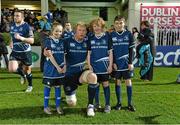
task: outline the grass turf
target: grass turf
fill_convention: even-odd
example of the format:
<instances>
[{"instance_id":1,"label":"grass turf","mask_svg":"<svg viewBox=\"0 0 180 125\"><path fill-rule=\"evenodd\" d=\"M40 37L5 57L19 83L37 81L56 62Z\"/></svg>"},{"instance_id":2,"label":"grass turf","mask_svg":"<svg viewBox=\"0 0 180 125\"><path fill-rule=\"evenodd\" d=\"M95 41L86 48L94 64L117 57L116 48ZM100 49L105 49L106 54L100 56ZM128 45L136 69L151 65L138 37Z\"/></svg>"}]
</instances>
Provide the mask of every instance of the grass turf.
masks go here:
<instances>
[{"instance_id":1,"label":"grass turf","mask_svg":"<svg viewBox=\"0 0 180 125\"><path fill-rule=\"evenodd\" d=\"M132 79L133 83L133 102L137 110L136 112L130 112L126 109L127 103L126 89L124 82L122 85L122 102L123 108L119 111L112 110L110 114L106 114L102 112L96 112L96 116L92 118L86 117L87 95L87 86L85 85L79 87L77 91L77 96L78 102L76 107L68 107L65 102L64 93L62 90L62 101L61 105L64 109L65 115L60 117L55 111L54 92L54 88L51 89L51 93L50 104L54 111L53 115L49 116L43 113L43 92L42 75L37 69L33 69L33 80L34 88L32 93L23 93L27 86L27 84L23 85L19 84L19 76L15 74L11 74L4 70L0 69L0 124L180 124L180 85L175 82L177 76L180 72L179 68L160 68L154 67L154 80L151 82L144 82L139 79L138 68L135 69L135 77ZM114 106L116 103L116 98L114 88L114 84L111 79L111 106ZM100 101L102 106L104 107L104 98L102 86L101 85L100 92Z\"/></svg>"}]
</instances>

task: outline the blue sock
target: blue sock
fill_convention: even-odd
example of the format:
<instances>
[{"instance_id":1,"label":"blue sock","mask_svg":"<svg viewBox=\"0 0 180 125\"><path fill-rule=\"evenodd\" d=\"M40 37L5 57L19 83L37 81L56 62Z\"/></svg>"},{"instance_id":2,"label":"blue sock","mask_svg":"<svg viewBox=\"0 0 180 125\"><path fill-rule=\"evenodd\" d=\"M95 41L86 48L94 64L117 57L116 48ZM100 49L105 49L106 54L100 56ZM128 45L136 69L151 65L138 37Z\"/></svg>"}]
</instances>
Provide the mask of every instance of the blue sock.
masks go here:
<instances>
[{"instance_id":1,"label":"blue sock","mask_svg":"<svg viewBox=\"0 0 180 125\"><path fill-rule=\"evenodd\" d=\"M55 98L56 102L55 100L56 106L57 109L60 105L61 101L61 88L59 87L55 87Z\"/></svg>"},{"instance_id":2,"label":"blue sock","mask_svg":"<svg viewBox=\"0 0 180 125\"><path fill-rule=\"evenodd\" d=\"M107 87L103 87L104 91L105 101L106 105L110 105L110 87L108 85Z\"/></svg>"},{"instance_id":3,"label":"blue sock","mask_svg":"<svg viewBox=\"0 0 180 125\"><path fill-rule=\"evenodd\" d=\"M119 85L115 85L115 89L117 101L118 104L121 104L121 86Z\"/></svg>"},{"instance_id":4,"label":"blue sock","mask_svg":"<svg viewBox=\"0 0 180 125\"><path fill-rule=\"evenodd\" d=\"M100 85L98 85L96 89L95 100L95 104L99 104L99 93Z\"/></svg>"},{"instance_id":5,"label":"blue sock","mask_svg":"<svg viewBox=\"0 0 180 125\"><path fill-rule=\"evenodd\" d=\"M28 74L26 74L26 77L28 82L28 86L32 86L32 73Z\"/></svg>"},{"instance_id":6,"label":"blue sock","mask_svg":"<svg viewBox=\"0 0 180 125\"><path fill-rule=\"evenodd\" d=\"M51 88L50 88L46 86L44 86L44 108L47 108L48 106L50 93Z\"/></svg>"},{"instance_id":7,"label":"blue sock","mask_svg":"<svg viewBox=\"0 0 180 125\"><path fill-rule=\"evenodd\" d=\"M23 77L25 77L25 75L22 68L17 68L17 72L16 73Z\"/></svg>"},{"instance_id":8,"label":"blue sock","mask_svg":"<svg viewBox=\"0 0 180 125\"><path fill-rule=\"evenodd\" d=\"M99 84L88 84L88 104L93 104L94 96L95 98L96 89L98 85Z\"/></svg>"},{"instance_id":9,"label":"blue sock","mask_svg":"<svg viewBox=\"0 0 180 125\"><path fill-rule=\"evenodd\" d=\"M128 101L128 105L131 105L132 97L132 86L127 86L127 93Z\"/></svg>"}]
</instances>

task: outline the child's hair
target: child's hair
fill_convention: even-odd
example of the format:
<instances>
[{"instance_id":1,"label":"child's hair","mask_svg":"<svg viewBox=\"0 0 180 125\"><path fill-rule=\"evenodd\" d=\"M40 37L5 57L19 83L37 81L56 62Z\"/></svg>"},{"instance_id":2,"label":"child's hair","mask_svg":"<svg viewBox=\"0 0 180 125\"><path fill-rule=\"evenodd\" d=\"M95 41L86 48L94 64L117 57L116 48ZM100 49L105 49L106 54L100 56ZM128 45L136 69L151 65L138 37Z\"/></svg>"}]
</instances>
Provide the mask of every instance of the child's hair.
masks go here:
<instances>
[{"instance_id":1,"label":"child's hair","mask_svg":"<svg viewBox=\"0 0 180 125\"><path fill-rule=\"evenodd\" d=\"M101 26L102 29L105 30L105 21L101 18L99 17L95 19L90 22L90 30L93 31L93 26L94 24L100 26Z\"/></svg>"},{"instance_id":2,"label":"child's hair","mask_svg":"<svg viewBox=\"0 0 180 125\"><path fill-rule=\"evenodd\" d=\"M76 32L78 26L82 27L86 27L84 28L87 29L87 25L83 22L78 22L75 26L74 28Z\"/></svg>"},{"instance_id":3,"label":"child's hair","mask_svg":"<svg viewBox=\"0 0 180 125\"><path fill-rule=\"evenodd\" d=\"M125 18L123 16L119 15L118 15L114 18L114 22L117 21L121 20L125 22Z\"/></svg>"},{"instance_id":4,"label":"child's hair","mask_svg":"<svg viewBox=\"0 0 180 125\"><path fill-rule=\"evenodd\" d=\"M149 28L150 26L149 22L146 20L144 21L142 21L140 25L142 25L140 26L144 25Z\"/></svg>"},{"instance_id":5,"label":"child's hair","mask_svg":"<svg viewBox=\"0 0 180 125\"><path fill-rule=\"evenodd\" d=\"M55 22L52 24L51 35L52 33L57 26L61 26L62 28L64 27L60 24L61 23Z\"/></svg>"}]
</instances>

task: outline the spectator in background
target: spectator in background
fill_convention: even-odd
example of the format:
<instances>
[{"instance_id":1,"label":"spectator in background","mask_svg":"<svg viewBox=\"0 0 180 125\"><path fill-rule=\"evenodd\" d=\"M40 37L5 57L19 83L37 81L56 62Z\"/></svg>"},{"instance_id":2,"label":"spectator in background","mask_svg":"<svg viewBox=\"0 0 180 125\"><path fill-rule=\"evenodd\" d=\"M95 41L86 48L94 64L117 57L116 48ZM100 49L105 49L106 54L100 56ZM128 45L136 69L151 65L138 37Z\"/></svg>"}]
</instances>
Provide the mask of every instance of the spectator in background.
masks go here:
<instances>
[{"instance_id":1,"label":"spectator in background","mask_svg":"<svg viewBox=\"0 0 180 125\"><path fill-rule=\"evenodd\" d=\"M65 28L63 34L63 38L68 38L74 36L74 31L73 33L72 27L70 22L66 22L65 24Z\"/></svg>"},{"instance_id":2,"label":"spectator in background","mask_svg":"<svg viewBox=\"0 0 180 125\"><path fill-rule=\"evenodd\" d=\"M155 44L154 41L154 37L149 27L150 26L148 21L142 21L141 24L141 31L138 36L138 41L139 39L140 43L137 47L137 57L139 60L139 64L141 65L140 76L141 74L141 79L147 81L152 81L153 79L153 68L154 58L156 54Z\"/></svg>"},{"instance_id":3,"label":"spectator in background","mask_svg":"<svg viewBox=\"0 0 180 125\"><path fill-rule=\"evenodd\" d=\"M3 54L4 59L6 64L6 68L8 69L8 57L7 57L8 51L4 40L2 34L0 34L0 59ZM0 60L0 61L2 61ZM0 63L1 63L1 62Z\"/></svg>"},{"instance_id":4,"label":"spectator in background","mask_svg":"<svg viewBox=\"0 0 180 125\"><path fill-rule=\"evenodd\" d=\"M138 34L139 34L137 27L133 27L132 30L132 32L135 44L135 49L139 43L139 42L137 38L138 38Z\"/></svg>"}]
</instances>

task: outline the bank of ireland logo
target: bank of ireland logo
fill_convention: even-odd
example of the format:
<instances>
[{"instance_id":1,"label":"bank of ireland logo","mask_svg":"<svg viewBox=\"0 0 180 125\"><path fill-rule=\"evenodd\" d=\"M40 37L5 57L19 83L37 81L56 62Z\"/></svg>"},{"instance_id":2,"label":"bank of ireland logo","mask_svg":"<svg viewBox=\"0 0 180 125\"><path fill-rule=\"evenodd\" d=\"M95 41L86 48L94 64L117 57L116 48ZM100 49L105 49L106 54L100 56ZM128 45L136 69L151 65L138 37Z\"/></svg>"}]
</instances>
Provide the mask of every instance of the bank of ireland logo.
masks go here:
<instances>
[{"instance_id":1,"label":"bank of ireland logo","mask_svg":"<svg viewBox=\"0 0 180 125\"><path fill-rule=\"evenodd\" d=\"M32 62L34 62L38 61L39 57L39 55L37 53L33 52L32 53Z\"/></svg>"}]
</instances>

